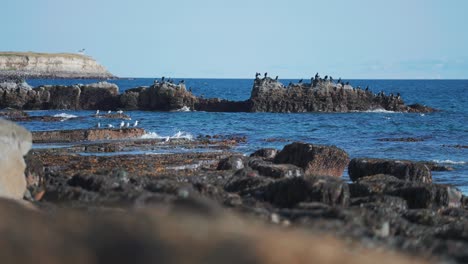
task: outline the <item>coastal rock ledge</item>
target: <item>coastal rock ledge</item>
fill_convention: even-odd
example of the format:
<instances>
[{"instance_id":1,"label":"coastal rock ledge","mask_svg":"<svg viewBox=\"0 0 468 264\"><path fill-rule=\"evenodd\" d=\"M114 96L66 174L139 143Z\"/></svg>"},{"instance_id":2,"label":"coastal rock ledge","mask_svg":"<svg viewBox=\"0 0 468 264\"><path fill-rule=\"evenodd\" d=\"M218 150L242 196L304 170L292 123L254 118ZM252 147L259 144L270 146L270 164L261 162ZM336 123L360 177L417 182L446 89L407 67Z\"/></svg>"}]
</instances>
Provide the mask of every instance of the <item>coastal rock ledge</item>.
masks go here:
<instances>
[{"instance_id":1,"label":"coastal rock ledge","mask_svg":"<svg viewBox=\"0 0 468 264\"><path fill-rule=\"evenodd\" d=\"M105 68L92 58L88 56L80 54L62 53L44 53L22 52L0 52L0 77L13 76L21 76L25 78L95 78L100 79L115 78L115 76L108 72Z\"/></svg>"},{"instance_id":2,"label":"coastal rock ledge","mask_svg":"<svg viewBox=\"0 0 468 264\"><path fill-rule=\"evenodd\" d=\"M406 105L399 94L391 94L387 95L383 92L376 94L367 89L363 90L359 86L355 88L350 85L328 79L317 79L309 83L290 83L287 87L277 80L266 77L261 79L257 77L254 81L250 99L243 101L232 101L216 98L210 98L196 97L185 85L182 81L178 84L162 80L156 80L152 86L144 86L128 89L122 94L116 85L105 82L101 82L93 84L64 86L58 85L44 85L32 88L19 78L0 80L0 109L7 107L26 110L41 109L45 110L54 109L89 110L105 109L110 110L139 110L162 111L189 110L213 112L277 112L286 113L309 112L343 112L366 111L383 111L430 113L438 110L420 104Z\"/></svg>"}]
</instances>

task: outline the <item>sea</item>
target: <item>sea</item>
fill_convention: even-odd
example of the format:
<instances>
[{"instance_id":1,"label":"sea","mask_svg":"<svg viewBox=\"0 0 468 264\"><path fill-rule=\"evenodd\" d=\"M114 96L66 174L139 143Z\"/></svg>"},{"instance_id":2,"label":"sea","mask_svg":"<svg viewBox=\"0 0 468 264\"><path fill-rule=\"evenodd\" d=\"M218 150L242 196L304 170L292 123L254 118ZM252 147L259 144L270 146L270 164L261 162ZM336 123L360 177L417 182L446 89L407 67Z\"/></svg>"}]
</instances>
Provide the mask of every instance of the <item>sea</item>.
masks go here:
<instances>
[{"instance_id":1,"label":"sea","mask_svg":"<svg viewBox=\"0 0 468 264\"><path fill-rule=\"evenodd\" d=\"M327 145L334 145L345 150L353 158L362 157L400 159L419 161L429 161L452 167L453 171L433 172L433 182L456 185L463 193L468 194L468 98L468 80L345 80L354 86L368 87L375 93L383 91L387 94L400 94L406 104L419 103L441 110L433 113L399 113L381 110L368 112L334 113L226 113L187 111L188 109L170 112L140 111L124 112L132 117L132 123L137 120L148 133L145 137L166 138L184 137L189 139L207 135L218 135L246 137L247 141L233 149L247 155L260 148L271 147L281 149L287 144L296 141ZM254 79L200 79L184 79L186 85L195 95L207 98L216 97L231 100L244 100L249 99ZM31 115L56 115L65 117L62 122L22 122L24 126L32 131L64 129L81 129L95 127L98 122L103 126L111 125L118 126L120 120L98 120L92 116L96 111L49 110L51 111L27 111ZM154 78L122 78L108 81L119 86L120 93L135 87L152 85ZM93 83L99 80L67 79L32 79L26 81L33 87L45 84L57 84L65 85ZM384 141L380 139L396 139L399 138L415 138L419 140L415 142ZM299 81L294 79L279 80L284 84ZM346 170L343 178L349 179ZM175 77L174 82L182 80ZM184 150L173 149L174 152ZM107 112L108 108L100 111Z\"/></svg>"}]
</instances>

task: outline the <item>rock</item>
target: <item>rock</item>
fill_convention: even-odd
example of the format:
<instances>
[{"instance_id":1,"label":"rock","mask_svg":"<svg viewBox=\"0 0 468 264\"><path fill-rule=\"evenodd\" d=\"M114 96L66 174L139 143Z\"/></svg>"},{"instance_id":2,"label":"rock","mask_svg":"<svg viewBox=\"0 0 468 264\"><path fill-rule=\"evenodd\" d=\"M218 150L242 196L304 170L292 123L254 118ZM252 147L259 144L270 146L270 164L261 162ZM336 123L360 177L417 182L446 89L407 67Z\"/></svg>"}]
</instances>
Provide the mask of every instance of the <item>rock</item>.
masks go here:
<instances>
[{"instance_id":1,"label":"rock","mask_svg":"<svg viewBox=\"0 0 468 264\"><path fill-rule=\"evenodd\" d=\"M279 207L292 207L302 202L321 202L333 206L348 206L350 195L348 185L340 179L332 177L322 176L315 176L313 177L299 177L286 179L274 182L265 187L265 190L263 194L264 199Z\"/></svg>"},{"instance_id":2,"label":"rock","mask_svg":"<svg viewBox=\"0 0 468 264\"><path fill-rule=\"evenodd\" d=\"M168 82L164 82L162 83L158 83L145 90L142 91L143 95L148 98L148 105L140 105L140 109L142 109L168 111L181 109L184 107L189 107L190 109L194 109L194 105L196 101L196 97L194 95L187 91L185 85L183 84L176 85Z\"/></svg>"},{"instance_id":3,"label":"rock","mask_svg":"<svg viewBox=\"0 0 468 264\"><path fill-rule=\"evenodd\" d=\"M104 82L99 82L86 85L80 85L81 92L80 97L80 109L89 109L93 110L104 109L117 109L120 105L119 96L118 98L119 89L117 85L112 83Z\"/></svg>"},{"instance_id":4,"label":"rock","mask_svg":"<svg viewBox=\"0 0 468 264\"><path fill-rule=\"evenodd\" d=\"M106 140L110 140L132 138L138 138L145 134L145 130L141 128L133 128L111 129L88 129L66 130L42 131L37 131L32 134L34 144L35 143L61 143L68 142L87 141Z\"/></svg>"},{"instance_id":5,"label":"rock","mask_svg":"<svg viewBox=\"0 0 468 264\"><path fill-rule=\"evenodd\" d=\"M273 148L264 148L260 149L251 154L250 157L260 157L266 160L268 160L273 161L276 156L278 152L278 150Z\"/></svg>"},{"instance_id":6,"label":"rock","mask_svg":"<svg viewBox=\"0 0 468 264\"><path fill-rule=\"evenodd\" d=\"M387 174L392 175L402 180L419 182L428 183L432 182L432 174L430 168L424 164L420 163L403 160L377 159L363 158L356 158L351 160L348 167L348 172L352 181L355 181L362 177L380 174Z\"/></svg>"},{"instance_id":7,"label":"rock","mask_svg":"<svg viewBox=\"0 0 468 264\"><path fill-rule=\"evenodd\" d=\"M92 58L81 54L61 53L45 53L23 52L0 52L0 77L5 76L22 76L26 78L86 78L99 79L116 78L111 74L105 68Z\"/></svg>"},{"instance_id":8,"label":"rock","mask_svg":"<svg viewBox=\"0 0 468 264\"><path fill-rule=\"evenodd\" d=\"M244 157L242 156L231 156L220 161L217 167L217 170L239 170L244 168Z\"/></svg>"},{"instance_id":9,"label":"rock","mask_svg":"<svg viewBox=\"0 0 468 264\"><path fill-rule=\"evenodd\" d=\"M437 112L438 110L424 105L418 104L412 104L407 107L408 110L406 111L413 113L428 113Z\"/></svg>"},{"instance_id":10,"label":"rock","mask_svg":"<svg viewBox=\"0 0 468 264\"><path fill-rule=\"evenodd\" d=\"M293 143L285 146L275 157L274 162L278 164L292 164L303 168L305 175L311 175L330 176L341 177L343 172L349 161L348 153L334 146L325 146L315 145L297 142Z\"/></svg>"},{"instance_id":11,"label":"rock","mask_svg":"<svg viewBox=\"0 0 468 264\"><path fill-rule=\"evenodd\" d=\"M27 182L27 188L33 197L44 190L44 186L45 174L43 162L39 159L35 157L33 151L30 151L25 157L24 155L24 160L26 164L25 174Z\"/></svg>"},{"instance_id":12,"label":"rock","mask_svg":"<svg viewBox=\"0 0 468 264\"><path fill-rule=\"evenodd\" d=\"M406 137L408 138L384 138L378 139L378 141L389 142L420 142L425 140L422 138Z\"/></svg>"},{"instance_id":13,"label":"rock","mask_svg":"<svg viewBox=\"0 0 468 264\"><path fill-rule=\"evenodd\" d=\"M288 164L275 164L271 162L256 158L251 158L248 163L249 167L257 171L260 175L273 178L283 178L300 177L304 175L303 169L294 165Z\"/></svg>"},{"instance_id":14,"label":"rock","mask_svg":"<svg viewBox=\"0 0 468 264\"><path fill-rule=\"evenodd\" d=\"M357 179L357 181L349 186L351 197L360 197L376 195L387 195L401 197L408 203L408 208L413 209L422 209L424 208L435 209L447 207L461 207L462 203L462 193L455 187L447 185L418 182L406 181L399 179L391 175L386 175L380 174L378 175L368 176Z\"/></svg>"},{"instance_id":15,"label":"rock","mask_svg":"<svg viewBox=\"0 0 468 264\"><path fill-rule=\"evenodd\" d=\"M43 85L45 86L40 86L33 89L35 91L39 94L41 98L44 98L41 103L42 104L41 109L68 109L73 110L80 109L80 100L81 90L78 85L67 86L59 85Z\"/></svg>"},{"instance_id":16,"label":"rock","mask_svg":"<svg viewBox=\"0 0 468 264\"><path fill-rule=\"evenodd\" d=\"M0 177L0 197L3 197L15 199L22 199L25 193L27 184L24 173L26 166L23 156L27 154L32 145L31 133L24 128L6 120L0 119L0 170L1 168Z\"/></svg>"}]
</instances>

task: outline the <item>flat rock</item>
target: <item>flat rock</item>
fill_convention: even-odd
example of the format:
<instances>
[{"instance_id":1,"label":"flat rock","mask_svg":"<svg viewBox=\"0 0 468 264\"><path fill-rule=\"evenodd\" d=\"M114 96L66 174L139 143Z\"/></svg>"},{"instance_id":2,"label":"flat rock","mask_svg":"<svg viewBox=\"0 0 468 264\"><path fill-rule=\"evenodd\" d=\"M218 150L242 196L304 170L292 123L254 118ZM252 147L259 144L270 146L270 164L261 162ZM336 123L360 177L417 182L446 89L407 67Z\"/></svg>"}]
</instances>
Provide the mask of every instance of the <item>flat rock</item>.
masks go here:
<instances>
[{"instance_id":1,"label":"flat rock","mask_svg":"<svg viewBox=\"0 0 468 264\"><path fill-rule=\"evenodd\" d=\"M66 130L42 131L33 132L33 143L61 143L72 142L85 141L108 140L121 139L132 138L136 138L140 137L145 134L145 130L141 128L123 128L119 129L88 129Z\"/></svg>"},{"instance_id":2,"label":"flat rock","mask_svg":"<svg viewBox=\"0 0 468 264\"><path fill-rule=\"evenodd\" d=\"M275 157L274 162L278 164L292 164L300 167L304 169L304 174L307 175L332 176L337 177L341 177L345 168L349 161L349 156L345 151L334 146L328 146L316 145L298 142L293 143L285 146Z\"/></svg>"}]
</instances>

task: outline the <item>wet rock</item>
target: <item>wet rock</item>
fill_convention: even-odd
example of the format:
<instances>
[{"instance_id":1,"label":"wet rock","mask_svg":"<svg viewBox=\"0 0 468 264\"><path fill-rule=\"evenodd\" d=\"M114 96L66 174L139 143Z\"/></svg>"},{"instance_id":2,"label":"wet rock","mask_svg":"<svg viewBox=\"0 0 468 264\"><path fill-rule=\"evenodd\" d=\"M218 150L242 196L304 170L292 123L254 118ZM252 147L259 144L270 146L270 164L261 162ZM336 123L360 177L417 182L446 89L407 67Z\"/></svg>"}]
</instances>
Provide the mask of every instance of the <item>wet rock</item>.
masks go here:
<instances>
[{"instance_id":1,"label":"wet rock","mask_svg":"<svg viewBox=\"0 0 468 264\"><path fill-rule=\"evenodd\" d=\"M250 157L258 157L263 158L266 160L273 161L276 156L278 152L278 150L273 148L264 148L260 149L251 154Z\"/></svg>"},{"instance_id":2,"label":"wet rock","mask_svg":"<svg viewBox=\"0 0 468 264\"><path fill-rule=\"evenodd\" d=\"M27 184L24 173L26 166L23 156L27 154L32 145L30 132L24 128L6 120L0 119L0 193L0 197L5 197L15 199L22 199L25 193Z\"/></svg>"},{"instance_id":3,"label":"wet rock","mask_svg":"<svg viewBox=\"0 0 468 264\"><path fill-rule=\"evenodd\" d=\"M80 97L80 108L83 109L97 110L98 109L114 109L118 107L120 103L118 97L118 93L119 87L115 84L104 82L95 83L84 85L80 85L81 92Z\"/></svg>"},{"instance_id":4,"label":"wet rock","mask_svg":"<svg viewBox=\"0 0 468 264\"><path fill-rule=\"evenodd\" d=\"M260 175L273 178L283 178L300 177L304 175L303 169L294 165L288 164L277 164L257 158L251 158L248 164L251 168L257 171Z\"/></svg>"},{"instance_id":5,"label":"wet rock","mask_svg":"<svg viewBox=\"0 0 468 264\"><path fill-rule=\"evenodd\" d=\"M242 156L231 156L220 161L217 167L218 170L239 170L244 168L245 167L244 162L245 158Z\"/></svg>"},{"instance_id":6,"label":"wet rock","mask_svg":"<svg viewBox=\"0 0 468 264\"><path fill-rule=\"evenodd\" d=\"M360 158L355 158L349 163L348 170L351 180L354 181L362 177L379 174L387 174L392 175L402 180L419 182L428 183L432 182L432 174L430 168L424 164L409 161L401 160L380 159Z\"/></svg>"},{"instance_id":7,"label":"wet rock","mask_svg":"<svg viewBox=\"0 0 468 264\"><path fill-rule=\"evenodd\" d=\"M259 175L243 176L238 175L233 177L225 184L224 189L229 192L241 193L241 195L254 194L259 194L261 189L274 181L268 178L257 176Z\"/></svg>"},{"instance_id":8,"label":"wet rock","mask_svg":"<svg viewBox=\"0 0 468 264\"><path fill-rule=\"evenodd\" d=\"M314 177L301 177L286 179L274 182L270 184L266 187L263 195L265 200L280 207L292 207L301 202L320 202L334 206L348 206L350 196L348 186L345 182L338 178L323 176L316 176Z\"/></svg>"},{"instance_id":9,"label":"wet rock","mask_svg":"<svg viewBox=\"0 0 468 264\"><path fill-rule=\"evenodd\" d=\"M112 129L88 129L66 130L45 131L41 131L33 132L33 143L56 143L71 142L86 141L105 140L109 140L131 138L138 138L145 134L145 130L141 128L133 128Z\"/></svg>"},{"instance_id":10,"label":"wet rock","mask_svg":"<svg viewBox=\"0 0 468 264\"><path fill-rule=\"evenodd\" d=\"M41 94L41 98L45 98L46 99L41 101L42 105L41 109L68 109L73 110L80 109L80 97L81 91L80 86L76 85L69 86L57 85L43 85L45 86L40 86L33 89L35 91L39 94Z\"/></svg>"},{"instance_id":11,"label":"wet rock","mask_svg":"<svg viewBox=\"0 0 468 264\"><path fill-rule=\"evenodd\" d=\"M408 205L405 199L399 197L387 195L370 195L372 196L367 196L355 198L352 198L350 202L350 206L371 207L375 207L375 206L383 208L390 208L399 212L403 212L408 209Z\"/></svg>"},{"instance_id":12,"label":"wet rock","mask_svg":"<svg viewBox=\"0 0 468 264\"><path fill-rule=\"evenodd\" d=\"M428 113L437 112L438 110L424 105L418 104L413 104L408 106L408 112L417 113Z\"/></svg>"},{"instance_id":13,"label":"wet rock","mask_svg":"<svg viewBox=\"0 0 468 264\"><path fill-rule=\"evenodd\" d=\"M33 151L30 151L24 158L26 165L25 173L27 184L27 188L32 196L33 197L37 195L44 190L44 180L45 174L43 162L39 159L35 157Z\"/></svg>"},{"instance_id":14,"label":"wet rock","mask_svg":"<svg viewBox=\"0 0 468 264\"><path fill-rule=\"evenodd\" d=\"M315 145L297 142L284 146L284 148L276 155L274 162L278 164L292 164L303 168L305 175L313 175L330 176L341 177L343 172L349 161L348 153L334 146L327 146Z\"/></svg>"},{"instance_id":15,"label":"wet rock","mask_svg":"<svg viewBox=\"0 0 468 264\"><path fill-rule=\"evenodd\" d=\"M462 194L457 188L447 185L426 183L406 181L401 180L393 176L380 174L380 175L369 176L360 178L354 183L349 185L351 196L354 197L360 197L374 195L387 195L400 197L406 200L409 209L417 209L424 208L435 209L443 207L461 207Z\"/></svg>"},{"instance_id":16,"label":"wet rock","mask_svg":"<svg viewBox=\"0 0 468 264\"><path fill-rule=\"evenodd\" d=\"M432 171L453 171L454 169L453 167L442 165L435 162L418 162L425 165Z\"/></svg>"}]
</instances>

